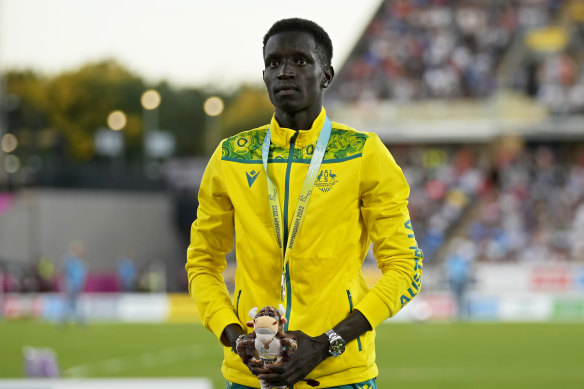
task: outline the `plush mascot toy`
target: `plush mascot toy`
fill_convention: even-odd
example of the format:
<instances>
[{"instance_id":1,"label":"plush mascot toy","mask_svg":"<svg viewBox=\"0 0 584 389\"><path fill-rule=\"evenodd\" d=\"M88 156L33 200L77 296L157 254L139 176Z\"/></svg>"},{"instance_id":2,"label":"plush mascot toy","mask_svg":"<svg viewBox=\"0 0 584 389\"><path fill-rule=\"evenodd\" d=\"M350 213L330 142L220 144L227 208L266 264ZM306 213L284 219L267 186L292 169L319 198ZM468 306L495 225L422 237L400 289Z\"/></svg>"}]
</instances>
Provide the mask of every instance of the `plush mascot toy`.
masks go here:
<instances>
[{"instance_id":1,"label":"plush mascot toy","mask_svg":"<svg viewBox=\"0 0 584 389\"><path fill-rule=\"evenodd\" d=\"M283 332L283 327L286 322L284 307L280 304L278 309L271 306L267 306L258 311L257 307L252 308L248 313L252 320L247 322L247 326L254 329L253 333L239 337L236 344L236 350L244 364L258 368L264 367L268 365L273 365L278 366L287 362L297 349L298 346L296 340L292 336L288 335ZM272 386L260 379L260 384L262 389L280 388L285 388L285 386L279 387ZM311 386L319 386L318 381L311 379L304 379Z\"/></svg>"}]
</instances>

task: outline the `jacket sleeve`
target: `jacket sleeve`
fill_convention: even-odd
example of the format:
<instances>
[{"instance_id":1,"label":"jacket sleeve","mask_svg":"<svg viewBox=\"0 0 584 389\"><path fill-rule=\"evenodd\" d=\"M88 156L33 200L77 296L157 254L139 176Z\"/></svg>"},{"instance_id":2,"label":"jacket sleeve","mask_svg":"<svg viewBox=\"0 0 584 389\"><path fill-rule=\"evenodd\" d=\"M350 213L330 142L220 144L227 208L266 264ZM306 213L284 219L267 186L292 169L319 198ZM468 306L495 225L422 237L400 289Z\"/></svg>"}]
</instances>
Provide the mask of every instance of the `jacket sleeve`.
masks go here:
<instances>
[{"instance_id":1,"label":"jacket sleeve","mask_svg":"<svg viewBox=\"0 0 584 389\"><path fill-rule=\"evenodd\" d=\"M233 248L234 238L234 213L233 206L222 181L221 170L221 156L222 148L220 144L212 156L205 170L199 191L197 217L191 228L191 240L187 252L187 262L185 267L188 275L190 294L195 300L204 326L211 331L221 340L222 332L227 325L239 322L235 312L222 274L226 267L225 255Z\"/></svg>"},{"instance_id":2,"label":"jacket sleeve","mask_svg":"<svg viewBox=\"0 0 584 389\"><path fill-rule=\"evenodd\" d=\"M416 242L408 210L409 187L402 171L377 135L370 134L364 148L360 182L361 212L373 244L373 251L379 268L383 274L378 282L355 307L365 316L373 328L395 314L418 294L422 279L422 263L423 255Z\"/></svg>"}]
</instances>

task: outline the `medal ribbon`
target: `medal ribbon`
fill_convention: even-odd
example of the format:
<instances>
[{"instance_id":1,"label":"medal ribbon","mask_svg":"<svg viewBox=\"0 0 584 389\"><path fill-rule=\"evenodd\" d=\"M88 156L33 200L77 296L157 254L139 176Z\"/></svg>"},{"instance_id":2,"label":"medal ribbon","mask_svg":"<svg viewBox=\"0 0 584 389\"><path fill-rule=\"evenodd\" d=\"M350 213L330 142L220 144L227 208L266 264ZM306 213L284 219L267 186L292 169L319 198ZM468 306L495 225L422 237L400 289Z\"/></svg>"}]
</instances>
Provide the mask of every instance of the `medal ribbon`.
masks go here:
<instances>
[{"instance_id":1,"label":"medal ribbon","mask_svg":"<svg viewBox=\"0 0 584 389\"><path fill-rule=\"evenodd\" d=\"M267 132L262 147L262 159L267 181L267 188L271 217L274 227L277 243L281 250L282 260L281 299L284 302L285 289L286 266L290 259L290 253L296 238L305 218L306 212L314 184L324 156L330 137L332 126L330 119L326 117L325 122L319 135L303 185L298 198L296 209L294 213L291 231L288 237L285 249L283 245L282 228L282 216L281 207L278 194L278 190L268 174L267 168L271 135L270 128Z\"/></svg>"}]
</instances>

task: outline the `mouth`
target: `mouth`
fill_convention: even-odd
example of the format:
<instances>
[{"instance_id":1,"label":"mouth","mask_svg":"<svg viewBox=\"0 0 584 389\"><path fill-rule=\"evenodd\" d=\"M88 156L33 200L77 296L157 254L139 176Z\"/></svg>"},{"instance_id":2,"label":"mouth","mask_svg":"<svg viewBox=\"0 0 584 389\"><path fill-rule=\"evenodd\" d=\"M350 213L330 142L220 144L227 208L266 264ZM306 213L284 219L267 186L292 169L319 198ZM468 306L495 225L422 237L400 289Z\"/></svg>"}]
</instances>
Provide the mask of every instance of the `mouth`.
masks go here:
<instances>
[{"instance_id":1,"label":"mouth","mask_svg":"<svg viewBox=\"0 0 584 389\"><path fill-rule=\"evenodd\" d=\"M294 93L299 90L298 89L297 86L296 86L292 84L284 84L277 86L275 89L275 93L282 94L290 94Z\"/></svg>"}]
</instances>

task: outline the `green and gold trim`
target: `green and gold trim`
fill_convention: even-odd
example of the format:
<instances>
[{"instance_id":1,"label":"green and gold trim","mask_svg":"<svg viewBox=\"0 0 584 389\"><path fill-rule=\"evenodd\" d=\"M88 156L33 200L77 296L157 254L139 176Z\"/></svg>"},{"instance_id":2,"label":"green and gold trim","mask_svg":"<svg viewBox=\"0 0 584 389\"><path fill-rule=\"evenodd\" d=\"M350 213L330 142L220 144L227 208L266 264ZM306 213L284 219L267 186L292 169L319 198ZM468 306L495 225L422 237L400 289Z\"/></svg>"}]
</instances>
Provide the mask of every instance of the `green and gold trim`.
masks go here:
<instances>
[{"instance_id":1,"label":"green and gold trim","mask_svg":"<svg viewBox=\"0 0 584 389\"><path fill-rule=\"evenodd\" d=\"M267 132L267 127L261 127L261 128L244 132L226 139L222 145L222 160L244 163L262 163L261 154L261 147L265 136ZM352 130L333 128L323 161L323 163L329 163L340 162L356 158L361 156L368 135L363 133ZM285 163L289 161L289 149L271 143L269 163ZM297 163L310 163L316 142L306 147L295 149L292 158L292 162Z\"/></svg>"}]
</instances>

